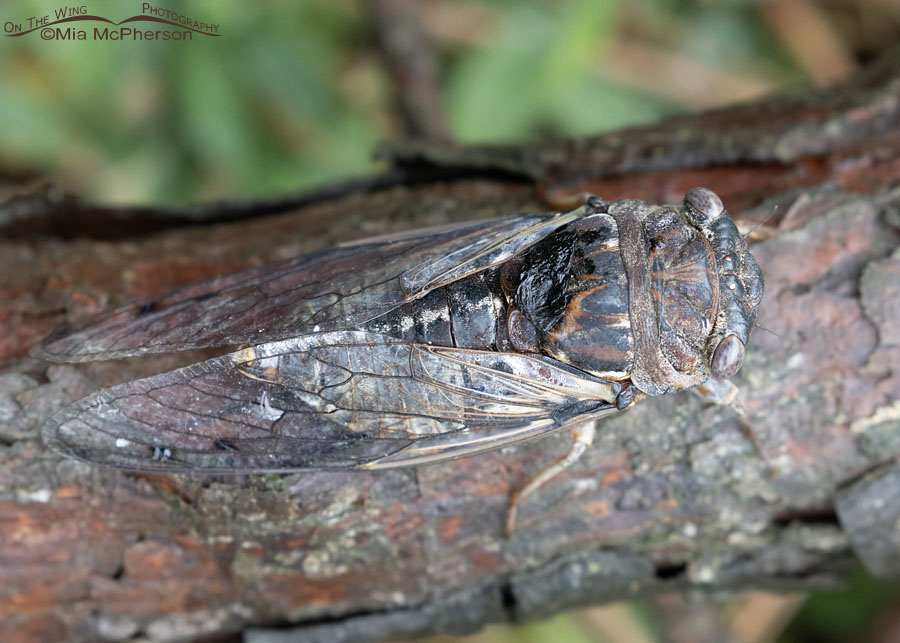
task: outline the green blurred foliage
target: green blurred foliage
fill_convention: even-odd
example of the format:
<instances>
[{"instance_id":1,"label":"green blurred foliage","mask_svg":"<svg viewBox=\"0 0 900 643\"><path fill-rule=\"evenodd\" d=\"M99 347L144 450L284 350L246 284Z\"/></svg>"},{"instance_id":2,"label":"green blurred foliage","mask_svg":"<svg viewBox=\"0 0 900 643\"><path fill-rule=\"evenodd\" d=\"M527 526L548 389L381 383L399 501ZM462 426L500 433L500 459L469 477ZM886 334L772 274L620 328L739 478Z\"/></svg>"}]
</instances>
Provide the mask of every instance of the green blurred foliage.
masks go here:
<instances>
[{"instance_id":1,"label":"green blurred foliage","mask_svg":"<svg viewBox=\"0 0 900 643\"><path fill-rule=\"evenodd\" d=\"M386 101L377 95L384 90L363 78L359 87L351 83L359 65L353 60L367 29L355 4L326 2L280 3L226 3L209 0L194 0L177 4L178 13L220 25L218 38L197 34L188 42L151 42L43 41L37 31L22 37L0 37L0 118L9 125L0 141L0 161L6 168L41 168L95 198L140 202L197 199L215 195L260 194L320 183L339 175L356 174L370 168L370 151L381 135L371 117L372 109L383 110ZM94 1L87 5L89 13L118 21L140 13L142 2ZM0 20L20 22L52 12L59 5L32 0L4 7ZM74 23L75 27L91 30L99 23Z\"/></svg>"},{"instance_id":2,"label":"green blurred foliage","mask_svg":"<svg viewBox=\"0 0 900 643\"><path fill-rule=\"evenodd\" d=\"M249 3L214 0L186 0L177 4L151 3L220 26L218 39L197 34L191 42L145 42L43 41L37 31L22 37L0 36L0 122L7 124L0 140L0 166L13 171L31 169L90 199L131 203L178 202L288 191L374 170L371 153L378 141L399 137L389 81L381 61L365 4L356 0L313 0ZM436 41L444 65L440 71L453 136L464 141L520 141L548 135L589 133L652 121L686 107L673 98L604 77L607 47L635 20L662 44L715 65L740 64L762 57L790 67L745 2L699 3L651 0L632 5L621 0L539 0L520 2L444 2L457 13L469 10L485 15L485 25L474 42ZM45 0L26 0L2 7L0 22L25 22L28 17L49 14L62 5ZM87 12L118 21L140 13L142 3L134 0L91 0ZM76 23L76 27L90 30L101 23Z\"/></svg>"},{"instance_id":3,"label":"green blurred foliage","mask_svg":"<svg viewBox=\"0 0 900 643\"><path fill-rule=\"evenodd\" d=\"M879 628L889 624L880 622L883 616L891 616L895 628L897 620L895 615L900 594L900 583L878 580L861 568L857 568L850 584L844 588L813 593L778 640L778 643L843 643L851 641L880 641L896 640L897 631L878 632Z\"/></svg>"},{"instance_id":4,"label":"green blurred foliage","mask_svg":"<svg viewBox=\"0 0 900 643\"><path fill-rule=\"evenodd\" d=\"M466 141L510 141L543 133L589 133L652 120L676 109L667 101L598 79L595 72L600 51L617 30L620 1L575 0L568 3L538 5L527 3L506 8L500 17L498 29L491 39L472 51L464 53L451 70L447 90L453 131L457 138Z\"/></svg>"},{"instance_id":5,"label":"green blurred foliage","mask_svg":"<svg viewBox=\"0 0 900 643\"><path fill-rule=\"evenodd\" d=\"M598 643L597 638L589 634L572 618L568 615L563 614L552 618L528 624L508 626L504 625L490 626L476 634L461 640L460 643L546 643L550 641L563 641L567 643ZM447 636L423 638L419 643L451 643L460 639Z\"/></svg>"}]
</instances>

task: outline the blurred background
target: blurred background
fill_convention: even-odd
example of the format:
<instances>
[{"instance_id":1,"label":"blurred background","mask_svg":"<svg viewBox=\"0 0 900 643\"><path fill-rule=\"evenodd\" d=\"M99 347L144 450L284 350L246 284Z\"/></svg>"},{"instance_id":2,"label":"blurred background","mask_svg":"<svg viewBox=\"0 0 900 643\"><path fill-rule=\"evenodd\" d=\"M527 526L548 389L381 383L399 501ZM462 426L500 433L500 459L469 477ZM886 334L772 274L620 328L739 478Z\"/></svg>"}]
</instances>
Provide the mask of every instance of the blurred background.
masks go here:
<instances>
[{"instance_id":1,"label":"blurred background","mask_svg":"<svg viewBox=\"0 0 900 643\"><path fill-rule=\"evenodd\" d=\"M185 0L170 8L195 19L219 24L220 38L197 35L189 42L43 41L37 31L22 37L0 36L0 175L50 180L91 202L170 205L287 192L379 170L371 154L378 142L416 135L470 142L524 142L553 136L588 134L652 122L667 115L725 105L801 84L821 85L841 79L899 40L900 0L579 0L491 1L421 0L414 2L347 0L236 2ZM877 582L859 570L848 589L784 596L754 592L717 597L674 595L590 609L519 628L489 628L471 641L722 641L761 642L900 641L900 585ZM19 23L52 12L61 5L45 0L22 0L0 6L0 23ZM90 0L88 13L118 21L140 13L142 3L129 0ZM409 73L430 80L432 86L410 84Z\"/></svg>"},{"instance_id":2,"label":"blurred background","mask_svg":"<svg viewBox=\"0 0 900 643\"><path fill-rule=\"evenodd\" d=\"M304 0L300 2L231 2L192 0L172 5L183 14L219 25L220 38L196 35L192 42L103 42L43 41L37 31L22 37L0 36L0 169L46 177L93 201L163 204L284 192L374 170L372 151L378 141L401 139L410 133L396 102L396 68L382 43L389 28L409 16L425 41L406 43L416 52L430 51L434 58L425 63L439 91L431 106L433 126L423 133L465 141L525 141L553 135L593 133L653 121L665 115L747 100L783 87L805 83L823 84L841 78L897 40L900 30L900 0L793 0L770 2L747 0L534 0L375 2L363 0ZM1 6L0 24L51 13L62 4L42 0L21 0ZM142 3L134 0L90 0L88 12L118 21L139 13Z\"/></svg>"}]
</instances>

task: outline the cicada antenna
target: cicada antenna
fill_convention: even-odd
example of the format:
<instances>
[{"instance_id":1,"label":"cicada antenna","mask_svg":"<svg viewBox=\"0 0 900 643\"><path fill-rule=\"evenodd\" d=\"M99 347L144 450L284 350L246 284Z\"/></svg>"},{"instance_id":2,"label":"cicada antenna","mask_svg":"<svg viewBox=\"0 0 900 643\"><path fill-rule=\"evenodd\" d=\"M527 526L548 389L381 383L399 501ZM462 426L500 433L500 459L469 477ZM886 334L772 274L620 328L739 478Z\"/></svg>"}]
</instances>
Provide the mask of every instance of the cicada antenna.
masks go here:
<instances>
[{"instance_id":1,"label":"cicada antenna","mask_svg":"<svg viewBox=\"0 0 900 643\"><path fill-rule=\"evenodd\" d=\"M758 323L754 323L755 327L767 332L780 339L783 339L778 334L771 330L763 326Z\"/></svg>"},{"instance_id":2,"label":"cicada antenna","mask_svg":"<svg viewBox=\"0 0 900 643\"><path fill-rule=\"evenodd\" d=\"M746 243L750 236L759 228L771 219L776 215L779 207L779 205L775 205L771 213L758 223L751 229L741 236Z\"/></svg>"},{"instance_id":3,"label":"cicada antenna","mask_svg":"<svg viewBox=\"0 0 900 643\"><path fill-rule=\"evenodd\" d=\"M805 193L797 197L788 209L782 220L781 225L782 225L791 218L804 206L810 201L809 195ZM745 241L760 227L773 218L778 213L779 205L776 204L770 214L757 224L750 230L742 236Z\"/></svg>"}]
</instances>

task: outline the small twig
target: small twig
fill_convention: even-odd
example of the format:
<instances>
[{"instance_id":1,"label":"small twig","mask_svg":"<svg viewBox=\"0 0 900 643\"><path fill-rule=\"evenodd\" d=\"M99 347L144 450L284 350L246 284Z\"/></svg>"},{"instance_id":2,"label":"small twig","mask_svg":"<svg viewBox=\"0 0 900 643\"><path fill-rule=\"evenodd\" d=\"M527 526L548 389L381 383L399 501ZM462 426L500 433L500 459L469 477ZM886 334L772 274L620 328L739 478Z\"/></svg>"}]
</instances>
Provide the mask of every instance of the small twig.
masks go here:
<instances>
[{"instance_id":1,"label":"small twig","mask_svg":"<svg viewBox=\"0 0 900 643\"><path fill-rule=\"evenodd\" d=\"M402 0L370 0L369 5L376 27L388 70L393 80L398 107L402 115L407 136L432 140L449 140L449 134L443 102L437 80L437 60L430 40L415 12L416 5Z\"/></svg>"}]
</instances>

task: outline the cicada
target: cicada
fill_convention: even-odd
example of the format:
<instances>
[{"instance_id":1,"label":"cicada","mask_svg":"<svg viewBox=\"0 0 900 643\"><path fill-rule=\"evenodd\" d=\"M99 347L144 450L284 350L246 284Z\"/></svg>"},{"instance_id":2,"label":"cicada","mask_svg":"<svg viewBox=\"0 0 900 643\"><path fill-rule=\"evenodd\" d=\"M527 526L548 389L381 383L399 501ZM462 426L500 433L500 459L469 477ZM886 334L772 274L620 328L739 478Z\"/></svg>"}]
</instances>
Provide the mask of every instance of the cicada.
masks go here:
<instances>
[{"instance_id":1,"label":"cicada","mask_svg":"<svg viewBox=\"0 0 900 643\"><path fill-rule=\"evenodd\" d=\"M694 188L680 205L657 205L633 199L610 202L594 196L575 211L515 216L350 243L193 285L122 307L53 333L36 352L51 361L78 362L222 346L232 351L193 365L100 390L61 410L43 428L45 443L63 455L123 469L172 473L281 472L316 469L378 469L415 465L465 456L573 427L591 427L594 420L623 411L638 400L728 378L739 370L764 290L761 271L719 198L707 188ZM530 491L578 456L592 435L592 429L578 428L571 452L524 488Z\"/></svg>"}]
</instances>

